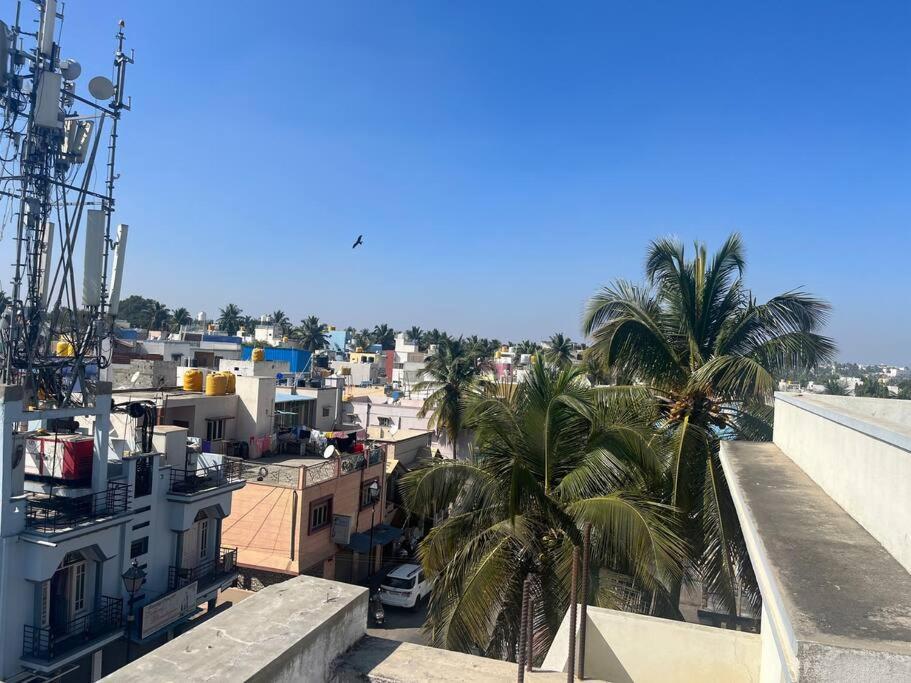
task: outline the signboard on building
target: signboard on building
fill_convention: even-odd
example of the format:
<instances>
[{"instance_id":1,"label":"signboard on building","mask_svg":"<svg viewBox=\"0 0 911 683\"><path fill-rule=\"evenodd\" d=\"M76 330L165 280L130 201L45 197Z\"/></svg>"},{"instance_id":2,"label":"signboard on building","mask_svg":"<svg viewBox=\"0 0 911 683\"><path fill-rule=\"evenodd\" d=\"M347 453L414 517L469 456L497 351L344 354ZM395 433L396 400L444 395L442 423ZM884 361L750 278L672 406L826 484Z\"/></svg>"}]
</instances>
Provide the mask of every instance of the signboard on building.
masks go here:
<instances>
[{"instance_id":1,"label":"signboard on building","mask_svg":"<svg viewBox=\"0 0 911 683\"><path fill-rule=\"evenodd\" d=\"M196 608L197 582L196 581L174 591L144 606L141 611L141 638L145 638L181 618L193 612Z\"/></svg>"},{"instance_id":2,"label":"signboard on building","mask_svg":"<svg viewBox=\"0 0 911 683\"><path fill-rule=\"evenodd\" d=\"M336 514L333 517L331 529L331 540L335 543L341 545L345 545L349 543L351 534L351 516Z\"/></svg>"}]
</instances>

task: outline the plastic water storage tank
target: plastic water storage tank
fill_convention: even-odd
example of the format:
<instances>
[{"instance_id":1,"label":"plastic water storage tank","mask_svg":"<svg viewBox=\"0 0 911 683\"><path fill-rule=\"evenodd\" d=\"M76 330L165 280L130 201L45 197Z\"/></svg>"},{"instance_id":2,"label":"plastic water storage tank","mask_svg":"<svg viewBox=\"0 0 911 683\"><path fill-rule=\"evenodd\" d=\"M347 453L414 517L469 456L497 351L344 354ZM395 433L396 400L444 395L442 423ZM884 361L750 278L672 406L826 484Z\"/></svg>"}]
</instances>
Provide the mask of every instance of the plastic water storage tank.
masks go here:
<instances>
[{"instance_id":1,"label":"plastic water storage tank","mask_svg":"<svg viewBox=\"0 0 911 683\"><path fill-rule=\"evenodd\" d=\"M226 394L234 394L236 391L236 375L232 372L227 371L220 373L224 375L226 379Z\"/></svg>"},{"instance_id":2,"label":"plastic water storage tank","mask_svg":"<svg viewBox=\"0 0 911 683\"><path fill-rule=\"evenodd\" d=\"M197 369L191 369L184 372L183 377L183 387L184 391L200 392L202 389L203 376L201 371Z\"/></svg>"},{"instance_id":3,"label":"plastic water storage tank","mask_svg":"<svg viewBox=\"0 0 911 683\"><path fill-rule=\"evenodd\" d=\"M257 361L265 361L265 353L263 348L258 347L253 349L251 355L251 359L256 362Z\"/></svg>"},{"instance_id":4,"label":"plastic water storage tank","mask_svg":"<svg viewBox=\"0 0 911 683\"><path fill-rule=\"evenodd\" d=\"M67 341L61 340L56 343L56 355L64 357L73 357L75 354L73 344Z\"/></svg>"},{"instance_id":5,"label":"plastic water storage tank","mask_svg":"<svg viewBox=\"0 0 911 683\"><path fill-rule=\"evenodd\" d=\"M222 374L217 372L215 373L211 373L206 377L205 388L205 394L208 396L220 396L226 394L227 382L227 378Z\"/></svg>"}]
</instances>

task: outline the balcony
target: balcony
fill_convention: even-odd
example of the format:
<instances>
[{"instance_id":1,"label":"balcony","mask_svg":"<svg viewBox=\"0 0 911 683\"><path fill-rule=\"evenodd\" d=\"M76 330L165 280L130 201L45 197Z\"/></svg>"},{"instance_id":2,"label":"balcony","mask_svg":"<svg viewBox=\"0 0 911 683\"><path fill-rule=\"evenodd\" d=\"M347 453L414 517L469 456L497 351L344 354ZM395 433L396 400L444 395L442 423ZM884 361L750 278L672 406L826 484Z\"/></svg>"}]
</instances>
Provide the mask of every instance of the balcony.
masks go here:
<instances>
[{"instance_id":1,"label":"balcony","mask_svg":"<svg viewBox=\"0 0 911 683\"><path fill-rule=\"evenodd\" d=\"M220 548L218 558L203 563L193 568L181 568L174 566L169 566L169 590L174 590L196 581L198 593L204 592L207 588L232 578L237 573L237 548Z\"/></svg>"},{"instance_id":2,"label":"balcony","mask_svg":"<svg viewBox=\"0 0 911 683\"><path fill-rule=\"evenodd\" d=\"M101 596L99 608L71 620L59 626L38 627L28 625L24 626L23 657L44 662L49 662L85 648L105 636L114 634L123 628L123 601L119 598Z\"/></svg>"},{"instance_id":3,"label":"balcony","mask_svg":"<svg viewBox=\"0 0 911 683\"><path fill-rule=\"evenodd\" d=\"M170 475L169 493L190 496L213 489L232 485L244 482L244 462L235 458L223 457L220 462L207 465L201 465L195 468L184 469L172 468Z\"/></svg>"},{"instance_id":4,"label":"balcony","mask_svg":"<svg viewBox=\"0 0 911 683\"><path fill-rule=\"evenodd\" d=\"M129 511L131 486L122 482L109 482L106 490L97 493L76 497L69 497L39 494L32 494L26 501L26 529L44 533L58 533L79 526L116 516Z\"/></svg>"}]
</instances>

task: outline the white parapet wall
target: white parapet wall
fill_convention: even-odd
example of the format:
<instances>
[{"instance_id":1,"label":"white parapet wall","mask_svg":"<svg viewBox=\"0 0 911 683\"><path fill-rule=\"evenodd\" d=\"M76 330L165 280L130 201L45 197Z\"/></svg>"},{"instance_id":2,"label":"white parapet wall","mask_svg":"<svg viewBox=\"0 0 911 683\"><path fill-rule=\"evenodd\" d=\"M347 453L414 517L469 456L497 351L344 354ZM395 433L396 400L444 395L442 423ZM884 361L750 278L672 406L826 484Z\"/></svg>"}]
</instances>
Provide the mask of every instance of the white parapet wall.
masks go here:
<instances>
[{"instance_id":1,"label":"white parapet wall","mask_svg":"<svg viewBox=\"0 0 911 683\"><path fill-rule=\"evenodd\" d=\"M775 398L774 443L823 489L825 493L860 524L911 573L911 401L883 399L789 394L777 393Z\"/></svg>"},{"instance_id":2,"label":"white parapet wall","mask_svg":"<svg viewBox=\"0 0 911 683\"><path fill-rule=\"evenodd\" d=\"M281 683L328 681L331 677L331 663L364 636L366 627L368 590L362 587L305 576L299 576L269 587L206 621L107 677L106 681L130 681L192 683L206 681L265 681Z\"/></svg>"},{"instance_id":3,"label":"white parapet wall","mask_svg":"<svg viewBox=\"0 0 911 683\"><path fill-rule=\"evenodd\" d=\"M587 611L585 678L621 683L640 683L658 681L665 683L703 683L709 681L723 681L727 683L757 683L759 678L762 641L759 635L588 606ZM545 670L566 671L568 662L569 617L567 613L543 664Z\"/></svg>"}]
</instances>

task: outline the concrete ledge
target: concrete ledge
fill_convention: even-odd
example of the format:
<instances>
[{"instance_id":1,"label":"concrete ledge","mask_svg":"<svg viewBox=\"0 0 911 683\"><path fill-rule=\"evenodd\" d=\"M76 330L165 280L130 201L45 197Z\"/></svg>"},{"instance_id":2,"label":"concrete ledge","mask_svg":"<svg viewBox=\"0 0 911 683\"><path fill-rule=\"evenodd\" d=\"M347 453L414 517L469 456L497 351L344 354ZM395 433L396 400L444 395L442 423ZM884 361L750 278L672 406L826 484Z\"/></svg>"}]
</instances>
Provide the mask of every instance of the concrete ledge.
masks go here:
<instances>
[{"instance_id":1,"label":"concrete ledge","mask_svg":"<svg viewBox=\"0 0 911 683\"><path fill-rule=\"evenodd\" d=\"M362 683L367 680L376 683L409 683L433 681L459 681L465 683L475 683L516 680L518 665L498 660L380 638L365 636L358 644L335 663L332 683ZM567 680L563 673L537 671L532 673L526 673L525 680L556 683Z\"/></svg>"},{"instance_id":2,"label":"concrete ledge","mask_svg":"<svg viewBox=\"0 0 911 683\"><path fill-rule=\"evenodd\" d=\"M808 475L773 443L722 442L721 459L764 601L762 636L774 638L790 680L811 681L876 680L911 680L911 576L867 531L833 501Z\"/></svg>"},{"instance_id":3,"label":"concrete ledge","mask_svg":"<svg viewBox=\"0 0 911 683\"><path fill-rule=\"evenodd\" d=\"M330 664L335 657L349 649L366 631L368 592L366 588L304 576L300 576L266 588L104 679L108 681L165 681L186 683L208 681L280 682L327 681L330 675Z\"/></svg>"}]
</instances>

